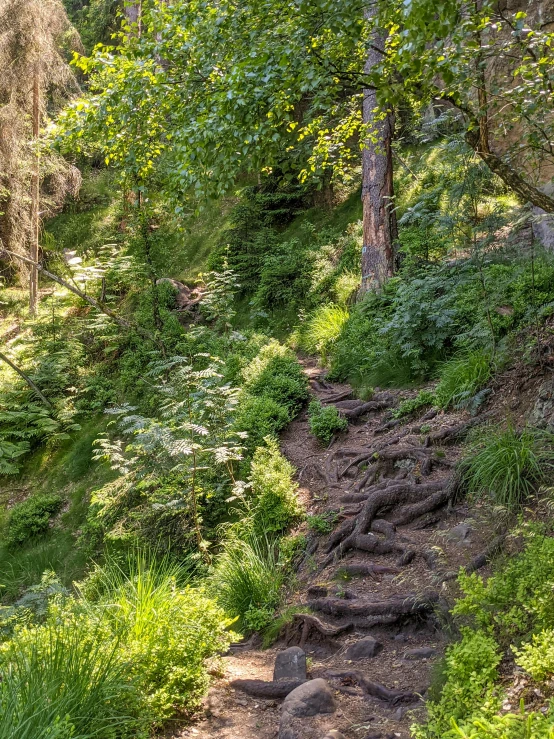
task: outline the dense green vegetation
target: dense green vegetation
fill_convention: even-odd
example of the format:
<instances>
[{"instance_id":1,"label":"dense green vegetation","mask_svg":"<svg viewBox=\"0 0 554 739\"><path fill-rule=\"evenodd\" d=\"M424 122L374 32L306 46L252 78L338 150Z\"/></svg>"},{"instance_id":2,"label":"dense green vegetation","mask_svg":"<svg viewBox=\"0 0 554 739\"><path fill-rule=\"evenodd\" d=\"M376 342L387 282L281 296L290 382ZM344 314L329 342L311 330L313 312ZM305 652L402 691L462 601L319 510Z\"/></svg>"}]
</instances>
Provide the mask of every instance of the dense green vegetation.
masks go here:
<instances>
[{"instance_id":1,"label":"dense green vegetation","mask_svg":"<svg viewBox=\"0 0 554 739\"><path fill-rule=\"evenodd\" d=\"M473 418L494 396L490 386L505 369L540 375L550 362L554 296L554 255L528 234L534 205L553 213L553 199L536 185L553 161L554 35L535 13L501 11L493 2L376 2L366 12L349 0L220 2L133 0L8 0L0 49L0 239L0 739L145 739L198 711L219 657L238 636L260 631L267 646L296 611L286 603L309 538L329 534L341 518L337 510L307 516L298 499L294 468L279 450L279 434L305 409L310 430L322 449L349 427L339 408L311 400L301 357L315 356L333 381L348 382L363 400L385 387L409 390L388 417L395 425L429 411ZM512 528L509 554L489 579L461 573L452 626L453 639L430 693L427 718L412 728L415 739L540 739L554 736L550 699L554 666L553 541L548 489L554 460L552 431L507 419L471 431L457 469L457 493ZM383 157L382 122L394 120L394 135L387 170L396 195L379 203L394 221L388 279L365 293L362 263L368 244L368 168L367 155ZM34 269L26 248L36 242L40 214L45 219L40 230L40 293L36 312L25 291ZM514 699L509 687L517 671L525 675L527 693ZM544 523L529 525L538 501ZM63 5L80 35L82 46L68 24ZM375 89L376 110L363 104ZM45 7L56 23L43 24Z\"/></svg>"}]
</instances>

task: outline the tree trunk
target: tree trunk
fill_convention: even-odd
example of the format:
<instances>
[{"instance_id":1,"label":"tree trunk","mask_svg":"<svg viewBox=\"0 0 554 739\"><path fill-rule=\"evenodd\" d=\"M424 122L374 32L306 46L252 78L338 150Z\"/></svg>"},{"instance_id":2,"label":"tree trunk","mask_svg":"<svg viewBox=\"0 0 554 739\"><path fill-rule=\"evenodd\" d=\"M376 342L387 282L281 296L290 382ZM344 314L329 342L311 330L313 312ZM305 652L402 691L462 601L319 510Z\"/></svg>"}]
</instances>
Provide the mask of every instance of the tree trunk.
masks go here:
<instances>
[{"instance_id":1,"label":"tree trunk","mask_svg":"<svg viewBox=\"0 0 554 739\"><path fill-rule=\"evenodd\" d=\"M31 262L29 281L29 308L31 316L35 316L37 312L38 300L38 271L36 266L39 256L39 241L40 219L39 209L40 197L40 163L39 140L40 106L39 65L37 60L34 71L33 80L33 93L32 116L34 155L34 163L31 181L31 230L29 255Z\"/></svg>"},{"instance_id":2,"label":"tree trunk","mask_svg":"<svg viewBox=\"0 0 554 739\"><path fill-rule=\"evenodd\" d=\"M124 7L124 11L127 21L131 24L137 24L137 34L140 38L141 34L141 30L142 0L126 0Z\"/></svg>"},{"instance_id":3,"label":"tree trunk","mask_svg":"<svg viewBox=\"0 0 554 739\"><path fill-rule=\"evenodd\" d=\"M370 130L362 154L363 245L362 252L362 274L361 291L380 290L388 279L393 275L395 263L394 250L394 243L397 237L397 228L393 200L394 195L392 153L391 144L394 126L394 117L390 112L384 117L379 113L376 90L365 89L363 101L363 123ZM379 33L373 33L365 68L366 75L380 62L382 54L379 50L384 48L384 39ZM365 17L371 19L371 10Z\"/></svg>"}]
</instances>

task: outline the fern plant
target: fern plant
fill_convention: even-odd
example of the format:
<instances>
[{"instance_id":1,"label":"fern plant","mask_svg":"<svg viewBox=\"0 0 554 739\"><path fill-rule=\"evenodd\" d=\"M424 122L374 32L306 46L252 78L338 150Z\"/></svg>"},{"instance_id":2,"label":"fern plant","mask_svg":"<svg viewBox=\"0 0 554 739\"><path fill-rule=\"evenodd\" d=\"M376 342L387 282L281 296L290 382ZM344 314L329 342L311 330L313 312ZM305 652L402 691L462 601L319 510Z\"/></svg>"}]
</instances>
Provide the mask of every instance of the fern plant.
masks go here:
<instances>
[{"instance_id":1,"label":"fern plant","mask_svg":"<svg viewBox=\"0 0 554 739\"><path fill-rule=\"evenodd\" d=\"M233 430L232 425L234 412L238 401L238 391L224 382L221 374L222 362L205 355L197 355L195 366L184 357L174 357L153 367L149 374L158 378L157 390L161 398L160 411L158 417L146 417L136 413L132 406L124 406L110 409L106 412L116 417L120 433L128 442L103 436L96 440L97 451L93 458L109 462L112 468L120 473L124 481L124 489L156 487L156 481L177 476L180 493L170 486L170 500L156 499L155 505L158 512L165 510L189 512L194 530L197 550L206 560L208 543L204 540L199 499L202 493L204 475L215 467L231 486L236 484L234 463L241 459L244 434ZM168 379L160 383L159 378L164 376Z\"/></svg>"}]
</instances>

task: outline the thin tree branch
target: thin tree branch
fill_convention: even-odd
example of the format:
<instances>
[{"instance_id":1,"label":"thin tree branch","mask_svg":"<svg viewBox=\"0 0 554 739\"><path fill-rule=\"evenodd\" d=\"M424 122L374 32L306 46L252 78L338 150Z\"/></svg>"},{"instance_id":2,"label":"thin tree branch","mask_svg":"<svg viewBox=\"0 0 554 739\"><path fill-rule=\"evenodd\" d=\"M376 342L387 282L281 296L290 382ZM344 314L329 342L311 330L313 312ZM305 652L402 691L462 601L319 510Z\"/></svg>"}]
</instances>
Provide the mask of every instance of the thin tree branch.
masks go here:
<instances>
[{"instance_id":1,"label":"thin tree branch","mask_svg":"<svg viewBox=\"0 0 554 739\"><path fill-rule=\"evenodd\" d=\"M42 402L50 408L54 408L52 404L43 394L38 387L29 376L25 373L16 365L4 354L0 352L0 360L4 362L22 378L31 388L35 392Z\"/></svg>"}]
</instances>

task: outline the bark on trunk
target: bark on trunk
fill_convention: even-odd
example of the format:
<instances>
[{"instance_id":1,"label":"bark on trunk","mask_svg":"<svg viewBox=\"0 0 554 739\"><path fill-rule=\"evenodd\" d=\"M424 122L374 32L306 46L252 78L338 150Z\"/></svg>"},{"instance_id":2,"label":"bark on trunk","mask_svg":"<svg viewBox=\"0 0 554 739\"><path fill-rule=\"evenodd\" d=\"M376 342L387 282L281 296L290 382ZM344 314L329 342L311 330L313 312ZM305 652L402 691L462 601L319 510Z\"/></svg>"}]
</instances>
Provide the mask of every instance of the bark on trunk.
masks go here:
<instances>
[{"instance_id":1,"label":"bark on trunk","mask_svg":"<svg viewBox=\"0 0 554 739\"><path fill-rule=\"evenodd\" d=\"M31 316L36 316L38 301L38 271L35 265L38 261L39 253L39 237L40 219L39 212L40 190L40 157L38 145L40 114L40 106L39 65L37 61L34 72L33 87L33 108L32 112L33 140L35 146L33 172L31 182L31 232L29 256L32 263L30 270L29 283L29 308Z\"/></svg>"},{"instance_id":2,"label":"bark on trunk","mask_svg":"<svg viewBox=\"0 0 554 739\"><path fill-rule=\"evenodd\" d=\"M137 33L140 38L141 32L141 16L142 4L141 0L126 0L124 7L124 11L127 21L131 24L137 24Z\"/></svg>"},{"instance_id":3,"label":"bark on trunk","mask_svg":"<svg viewBox=\"0 0 554 739\"><path fill-rule=\"evenodd\" d=\"M366 140L362 155L363 244L362 251L362 274L361 291L380 290L388 279L393 275L395 263L394 244L397 237L396 217L393 205L393 169L391 144L394 126L394 117L390 112L384 119L379 115L376 90L367 88L364 92L363 107L363 121L375 135L376 143L371 136ZM380 51L384 48L384 38L376 32L372 38L365 68L366 75L380 62L382 55ZM371 10L365 16L371 20Z\"/></svg>"}]
</instances>

